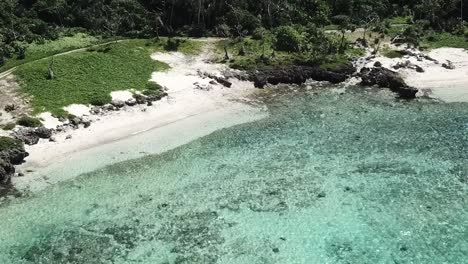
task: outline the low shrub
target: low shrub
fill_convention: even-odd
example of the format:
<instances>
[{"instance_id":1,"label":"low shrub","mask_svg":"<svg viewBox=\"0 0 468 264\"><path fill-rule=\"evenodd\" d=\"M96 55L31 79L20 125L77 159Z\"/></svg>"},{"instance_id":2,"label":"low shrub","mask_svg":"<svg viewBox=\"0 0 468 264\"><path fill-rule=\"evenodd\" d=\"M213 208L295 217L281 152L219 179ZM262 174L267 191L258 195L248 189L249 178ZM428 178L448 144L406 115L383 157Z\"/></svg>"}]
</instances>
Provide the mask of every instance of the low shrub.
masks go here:
<instances>
[{"instance_id":1,"label":"low shrub","mask_svg":"<svg viewBox=\"0 0 468 264\"><path fill-rule=\"evenodd\" d=\"M182 43L183 41L179 39L169 38L166 43L164 47L165 50L168 51L177 51L179 47Z\"/></svg>"},{"instance_id":2,"label":"low shrub","mask_svg":"<svg viewBox=\"0 0 468 264\"><path fill-rule=\"evenodd\" d=\"M11 150L9 149L16 148L20 148L24 146L23 142L17 139L12 138L8 137L0 137L0 151Z\"/></svg>"},{"instance_id":3,"label":"low shrub","mask_svg":"<svg viewBox=\"0 0 468 264\"><path fill-rule=\"evenodd\" d=\"M148 82L145 87L145 90L157 91L161 91L163 89L162 86L157 83L153 82Z\"/></svg>"},{"instance_id":4,"label":"low shrub","mask_svg":"<svg viewBox=\"0 0 468 264\"><path fill-rule=\"evenodd\" d=\"M106 104L111 102L112 99L110 95L106 95L100 96L101 95L96 95L90 100L90 104L96 106L102 106Z\"/></svg>"},{"instance_id":5,"label":"low shrub","mask_svg":"<svg viewBox=\"0 0 468 264\"><path fill-rule=\"evenodd\" d=\"M42 124L40 120L36 118L27 116L23 116L17 121L17 125L23 126L26 127L38 127L42 126Z\"/></svg>"},{"instance_id":6,"label":"low shrub","mask_svg":"<svg viewBox=\"0 0 468 264\"><path fill-rule=\"evenodd\" d=\"M8 123L4 125L2 129L7 131L12 130L16 127L16 124L14 123Z\"/></svg>"}]
</instances>

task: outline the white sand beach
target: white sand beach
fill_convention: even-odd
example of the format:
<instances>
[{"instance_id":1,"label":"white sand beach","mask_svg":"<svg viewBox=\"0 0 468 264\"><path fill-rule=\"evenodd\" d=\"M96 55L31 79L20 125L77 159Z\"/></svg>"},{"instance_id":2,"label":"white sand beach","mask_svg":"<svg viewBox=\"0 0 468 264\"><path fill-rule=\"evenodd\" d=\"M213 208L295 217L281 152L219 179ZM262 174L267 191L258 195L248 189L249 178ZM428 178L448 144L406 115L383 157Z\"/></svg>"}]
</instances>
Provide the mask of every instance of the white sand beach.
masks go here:
<instances>
[{"instance_id":1,"label":"white sand beach","mask_svg":"<svg viewBox=\"0 0 468 264\"><path fill-rule=\"evenodd\" d=\"M37 145L27 147L30 156L26 159L26 163L17 167L18 171L25 173L25 177L17 177L13 179L15 186L21 191L36 191L41 190L53 184L116 162L163 152L184 144L223 128L264 118L267 114L266 109L252 100L250 95L256 91L250 82L234 81L231 89L218 84L210 84L211 79L200 77L198 71L220 74L226 66L207 62L212 54L208 44L206 49L201 56L187 56L180 53L159 53L152 55L153 59L168 63L172 67L168 71L152 73L152 80L167 88L169 96L151 106L143 106L125 107L122 111L111 112L105 115L91 115L89 107L81 105L70 105L66 110L75 115L84 117L92 121L91 127L62 132L55 135L55 143L44 140ZM41 115L47 127L55 128L60 122L47 113ZM126 99L131 93L127 91L112 93L113 99ZM194 83L198 83L207 89L197 89Z\"/></svg>"}]
</instances>

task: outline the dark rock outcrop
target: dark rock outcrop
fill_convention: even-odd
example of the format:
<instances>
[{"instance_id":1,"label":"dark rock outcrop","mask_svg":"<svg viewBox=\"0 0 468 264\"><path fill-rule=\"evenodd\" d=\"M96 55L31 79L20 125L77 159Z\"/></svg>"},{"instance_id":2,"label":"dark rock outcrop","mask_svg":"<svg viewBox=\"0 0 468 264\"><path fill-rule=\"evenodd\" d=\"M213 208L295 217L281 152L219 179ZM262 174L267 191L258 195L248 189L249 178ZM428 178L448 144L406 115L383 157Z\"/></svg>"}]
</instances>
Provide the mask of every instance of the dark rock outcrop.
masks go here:
<instances>
[{"instance_id":1,"label":"dark rock outcrop","mask_svg":"<svg viewBox=\"0 0 468 264\"><path fill-rule=\"evenodd\" d=\"M112 100L111 105L117 108L123 108L125 106L125 102L121 100Z\"/></svg>"},{"instance_id":2,"label":"dark rock outcrop","mask_svg":"<svg viewBox=\"0 0 468 264\"><path fill-rule=\"evenodd\" d=\"M447 62L442 64L442 68L443 67L450 70L454 70L456 68L455 66L451 61L447 60Z\"/></svg>"},{"instance_id":3,"label":"dark rock outcrop","mask_svg":"<svg viewBox=\"0 0 468 264\"><path fill-rule=\"evenodd\" d=\"M22 128L18 130L13 133L13 137L22 141L26 144L29 145L34 145L38 143L40 139L47 139L51 137L52 135L52 130L48 129L44 127L40 127L38 128Z\"/></svg>"},{"instance_id":4,"label":"dark rock outcrop","mask_svg":"<svg viewBox=\"0 0 468 264\"><path fill-rule=\"evenodd\" d=\"M45 139L49 139L52 135L52 130L44 127L40 127L36 129L35 130L35 134L40 138Z\"/></svg>"},{"instance_id":5,"label":"dark rock outcrop","mask_svg":"<svg viewBox=\"0 0 468 264\"><path fill-rule=\"evenodd\" d=\"M15 173L15 169L13 165L10 163L4 160L0 159L0 186L2 185L6 185L10 184L11 180L11 178L14 174Z\"/></svg>"},{"instance_id":6,"label":"dark rock outcrop","mask_svg":"<svg viewBox=\"0 0 468 264\"><path fill-rule=\"evenodd\" d=\"M214 80L218 83L228 88L229 88L232 86L232 82L229 81L227 77L221 77L213 74L207 73L203 73L199 71L200 72L198 72L200 76L209 78Z\"/></svg>"},{"instance_id":7,"label":"dark rock outcrop","mask_svg":"<svg viewBox=\"0 0 468 264\"><path fill-rule=\"evenodd\" d=\"M394 92L398 93L401 98L408 99L415 99L418 89L409 86L398 73L388 69L380 67L381 68L373 68L371 69L367 68L363 68L360 73L362 80L361 85L368 86L372 86L376 85L383 88L390 88Z\"/></svg>"},{"instance_id":8,"label":"dark rock outcrop","mask_svg":"<svg viewBox=\"0 0 468 264\"><path fill-rule=\"evenodd\" d=\"M295 66L288 68L254 71L249 73L250 80L254 82L255 87L260 88L264 88L268 84L276 85L281 83L284 84L295 84L299 85L305 83L309 79L320 81L327 81L335 84L343 82L347 79L349 75L355 72L355 68L344 67L338 68L334 71L323 69L319 67L303 66Z\"/></svg>"},{"instance_id":9,"label":"dark rock outcrop","mask_svg":"<svg viewBox=\"0 0 468 264\"><path fill-rule=\"evenodd\" d=\"M0 151L0 187L9 185L11 181L11 177L14 175L15 171L14 165L18 165L24 162L24 158L26 158L29 154L25 151L24 146L22 142L16 139L5 137L0 137L1 144Z\"/></svg>"},{"instance_id":10,"label":"dark rock outcrop","mask_svg":"<svg viewBox=\"0 0 468 264\"><path fill-rule=\"evenodd\" d=\"M20 140L24 142L25 144L30 145L34 145L38 143L40 138L35 132L35 129L31 128L21 128L13 133L13 135L15 138Z\"/></svg>"},{"instance_id":11,"label":"dark rock outcrop","mask_svg":"<svg viewBox=\"0 0 468 264\"><path fill-rule=\"evenodd\" d=\"M125 104L129 106L133 106L137 105L137 101L133 98L128 99L126 102L125 100Z\"/></svg>"},{"instance_id":12,"label":"dark rock outcrop","mask_svg":"<svg viewBox=\"0 0 468 264\"><path fill-rule=\"evenodd\" d=\"M404 62L398 62L395 66L394 64L393 69L397 70L403 68L411 69L416 70L416 71L422 73L426 71L420 66L412 63L408 60Z\"/></svg>"},{"instance_id":13,"label":"dark rock outcrop","mask_svg":"<svg viewBox=\"0 0 468 264\"><path fill-rule=\"evenodd\" d=\"M1 159L10 163L14 165L19 165L23 163L25 158L29 156L29 153L26 152L23 145L20 145L16 147L13 147L0 151L0 159Z\"/></svg>"}]
</instances>

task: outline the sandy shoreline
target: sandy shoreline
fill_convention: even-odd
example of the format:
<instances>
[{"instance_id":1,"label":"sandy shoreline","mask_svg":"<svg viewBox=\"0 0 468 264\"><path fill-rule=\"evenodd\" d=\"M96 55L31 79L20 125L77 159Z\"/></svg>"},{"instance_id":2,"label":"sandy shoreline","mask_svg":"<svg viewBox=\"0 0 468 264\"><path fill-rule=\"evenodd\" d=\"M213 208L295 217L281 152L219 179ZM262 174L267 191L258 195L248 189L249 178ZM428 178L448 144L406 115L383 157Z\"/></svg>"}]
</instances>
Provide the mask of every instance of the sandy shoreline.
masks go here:
<instances>
[{"instance_id":1,"label":"sandy shoreline","mask_svg":"<svg viewBox=\"0 0 468 264\"><path fill-rule=\"evenodd\" d=\"M27 147L30 156L26 159L26 163L16 168L21 172L27 172L25 176L13 178L14 186L21 191L39 191L51 185L116 162L159 153L172 149L223 128L264 118L268 115L266 109L261 105L257 105L250 96L256 91L250 82L234 81L232 88L210 84L211 79L199 77L198 71L220 74L227 66L206 62L212 53L209 48L200 56L192 57L177 53L156 53L151 58L170 64L171 69L165 72L155 72L150 78L168 89L169 96L151 106L126 107L123 111L113 112L102 116L88 115L86 106L71 106L70 109L74 115L83 115L94 122L90 127L71 130L54 135L56 142L42 141L36 145ZM44 113L45 125L54 128L59 121ZM198 83L209 90L196 89L193 83ZM125 97L124 91L113 96Z\"/></svg>"},{"instance_id":2,"label":"sandy shoreline","mask_svg":"<svg viewBox=\"0 0 468 264\"><path fill-rule=\"evenodd\" d=\"M125 107L123 111L111 112L102 116L89 114L89 107L78 105L69 106L67 110L73 114L92 120L92 126L64 132L54 135L56 142L41 141L38 145L28 146L27 150L30 154L25 163L17 168L21 172L27 172L26 176L13 178L14 185L21 191L38 191L54 184L117 162L164 152L190 142L220 129L264 118L268 115L265 106L256 103L251 96L256 90L250 82L234 80L232 88L227 88L219 84L212 84L212 79L201 77L199 72L206 72L219 76L228 66L208 62L212 56L212 45L208 42L204 52L198 56L187 56L180 53L157 53L152 55L153 59L169 64L172 68L166 72L154 72L150 79L168 88L169 96L151 106ZM431 51L427 54L441 63L425 60L419 60L413 56L391 59L379 56L365 62L362 66L367 67L372 66L378 60L383 66L390 69L399 62L409 61L424 68L425 72L419 73L412 69L403 68L398 70L408 84L420 89L420 96L430 96L446 102L468 102L468 51L461 49L442 48ZM54 128L61 123L46 113L42 115L47 127ZM112 93L113 98L124 101L132 94L127 91ZM440 65L449 59L455 66L455 70L447 70ZM354 84L353 79L344 85Z\"/></svg>"}]
</instances>

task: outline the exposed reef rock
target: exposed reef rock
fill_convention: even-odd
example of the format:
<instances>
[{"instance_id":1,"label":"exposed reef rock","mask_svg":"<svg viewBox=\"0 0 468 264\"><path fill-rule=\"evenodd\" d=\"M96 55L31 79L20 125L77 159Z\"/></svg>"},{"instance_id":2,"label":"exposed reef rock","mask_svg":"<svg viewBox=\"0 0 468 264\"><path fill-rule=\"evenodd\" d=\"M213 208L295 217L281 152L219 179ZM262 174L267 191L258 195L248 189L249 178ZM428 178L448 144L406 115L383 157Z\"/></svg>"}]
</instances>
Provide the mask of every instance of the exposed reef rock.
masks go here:
<instances>
[{"instance_id":1,"label":"exposed reef rock","mask_svg":"<svg viewBox=\"0 0 468 264\"><path fill-rule=\"evenodd\" d=\"M260 70L249 72L250 80L254 82L255 87L260 88L264 88L268 84L276 85L281 83L284 84L295 84L299 85L305 83L309 78L318 81L328 81L332 83L340 83L346 81L348 77L357 70L353 67L344 66L342 67L338 67L333 71L324 69L319 67L301 66L294 66L289 68L276 69L264 70Z\"/></svg>"},{"instance_id":2,"label":"exposed reef rock","mask_svg":"<svg viewBox=\"0 0 468 264\"><path fill-rule=\"evenodd\" d=\"M367 68L363 68L360 73L362 80L361 85L368 86L372 86L376 85L385 88L389 88L393 91L399 94L400 97L406 99L415 99L418 89L409 86L398 73L388 69L381 67L377 67L371 69Z\"/></svg>"}]
</instances>

